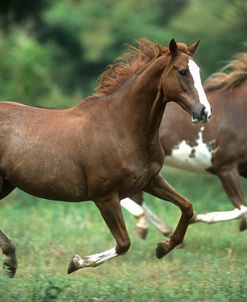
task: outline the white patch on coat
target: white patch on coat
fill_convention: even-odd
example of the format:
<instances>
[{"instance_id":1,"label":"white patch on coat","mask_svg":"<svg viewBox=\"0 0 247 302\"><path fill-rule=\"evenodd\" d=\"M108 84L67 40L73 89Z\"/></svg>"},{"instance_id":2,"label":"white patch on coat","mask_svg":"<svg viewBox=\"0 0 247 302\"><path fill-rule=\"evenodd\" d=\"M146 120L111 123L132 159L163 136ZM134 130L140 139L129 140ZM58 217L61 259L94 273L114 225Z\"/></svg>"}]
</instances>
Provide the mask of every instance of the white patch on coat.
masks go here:
<instances>
[{"instance_id":1,"label":"white patch on coat","mask_svg":"<svg viewBox=\"0 0 247 302\"><path fill-rule=\"evenodd\" d=\"M188 66L194 82L194 86L198 93L201 104L203 104L205 107L206 112L209 118L211 115L211 107L209 103L206 95L201 82L200 71L200 69L196 63L191 59L189 59Z\"/></svg>"},{"instance_id":2,"label":"white patch on coat","mask_svg":"<svg viewBox=\"0 0 247 302\"><path fill-rule=\"evenodd\" d=\"M176 147L172 150L171 155L165 157L165 163L166 165L178 168L189 171L196 172L200 172L202 173L207 171L205 170L212 166L212 160L213 156L218 149L213 149L203 142L203 133L204 127L201 128L198 134L198 138L195 145L191 146L184 140ZM211 141L209 145L213 145L214 141Z\"/></svg>"}]
</instances>

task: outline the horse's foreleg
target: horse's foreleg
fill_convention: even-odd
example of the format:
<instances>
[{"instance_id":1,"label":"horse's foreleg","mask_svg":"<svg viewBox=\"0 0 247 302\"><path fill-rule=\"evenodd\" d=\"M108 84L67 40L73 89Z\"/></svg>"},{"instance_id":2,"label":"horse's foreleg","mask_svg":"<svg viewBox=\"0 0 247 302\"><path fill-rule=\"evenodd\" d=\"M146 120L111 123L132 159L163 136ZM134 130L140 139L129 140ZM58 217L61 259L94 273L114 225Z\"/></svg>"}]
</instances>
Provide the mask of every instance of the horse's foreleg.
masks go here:
<instances>
[{"instance_id":1,"label":"horse's foreleg","mask_svg":"<svg viewBox=\"0 0 247 302\"><path fill-rule=\"evenodd\" d=\"M201 222L212 223L236 219L242 217L242 220L240 224L240 231L247 229L247 220L246 218L247 208L244 204L244 197L243 193L241 189L240 180L240 176L237 167L232 168L227 168L218 172L217 174L221 181L226 193L234 206L235 206L235 209L231 211L224 211L214 212L203 214L198 214L193 217L192 222Z\"/></svg>"},{"instance_id":2,"label":"horse's foreleg","mask_svg":"<svg viewBox=\"0 0 247 302\"><path fill-rule=\"evenodd\" d=\"M179 207L182 213L178 224L175 230L171 235L169 241L165 242L163 241L159 243L155 253L159 259L169 252L175 247L181 243L182 243L190 221L193 215L193 211L191 202L186 199L182 196L163 178L161 173L153 178L145 189L145 191L157 197L171 202Z\"/></svg>"},{"instance_id":3,"label":"horse's foreleg","mask_svg":"<svg viewBox=\"0 0 247 302\"><path fill-rule=\"evenodd\" d=\"M143 208L133 200L130 198L126 198L121 200L121 206L124 208L137 219L137 223L135 229L135 230L137 234L141 239L145 239L147 235L149 224L148 226L148 221Z\"/></svg>"},{"instance_id":4,"label":"horse's foreleg","mask_svg":"<svg viewBox=\"0 0 247 302\"><path fill-rule=\"evenodd\" d=\"M14 277L17 267L17 261L15 249L15 246L5 234L0 230L0 249L1 247L3 253L6 257L6 258L3 263L3 267L4 269L7 273L10 278ZM0 200L4 198L6 196L15 188L12 184L5 180L0 176Z\"/></svg>"},{"instance_id":5,"label":"horse's foreleg","mask_svg":"<svg viewBox=\"0 0 247 302\"><path fill-rule=\"evenodd\" d=\"M135 230L137 234L141 239L145 239L147 235L149 227L149 222L150 222L165 236L169 236L172 232L172 230L170 226L164 222L153 212L148 208L144 202L143 196L142 192L136 194L124 199L120 202L122 207L124 208L137 219L137 223L135 229Z\"/></svg>"},{"instance_id":6,"label":"horse's foreleg","mask_svg":"<svg viewBox=\"0 0 247 302\"><path fill-rule=\"evenodd\" d=\"M117 244L117 246L103 252L87 256L81 257L78 255L74 256L70 264L68 269L68 273L72 273L72 272L81 268L88 267L94 267L99 265L107 261L120 255L125 254L128 250L130 246L130 241L125 224L122 214L119 199L117 195L109 196L106 198L95 201L97 206L100 211L103 218L115 239Z\"/></svg>"},{"instance_id":7,"label":"horse's foreleg","mask_svg":"<svg viewBox=\"0 0 247 302\"><path fill-rule=\"evenodd\" d=\"M165 236L167 236L171 235L172 231L172 228L166 223L162 221L161 220L156 214L149 209L145 203L143 203L143 208L145 212L146 216L151 223Z\"/></svg>"},{"instance_id":8,"label":"horse's foreleg","mask_svg":"<svg viewBox=\"0 0 247 302\"><path fill-rule=\"evenodd\" d=\"M3 263L3 267L6 272L10 278L14 277L17 267L17 261L15 249L15 246L4 233L0 230L0 246L4 255L6 256L6 258Z\"/></svg>"}]
</instances>

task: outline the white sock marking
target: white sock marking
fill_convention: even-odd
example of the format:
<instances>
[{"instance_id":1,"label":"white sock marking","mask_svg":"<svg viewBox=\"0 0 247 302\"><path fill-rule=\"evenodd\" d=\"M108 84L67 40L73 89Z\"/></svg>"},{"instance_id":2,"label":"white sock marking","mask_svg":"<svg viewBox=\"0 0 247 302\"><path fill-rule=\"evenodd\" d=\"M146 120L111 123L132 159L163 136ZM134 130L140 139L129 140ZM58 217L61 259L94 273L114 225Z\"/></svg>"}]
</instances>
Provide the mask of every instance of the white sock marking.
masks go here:
<instances>
[{"instance_id":1,"label":"white sock marking","mask_svg":"<svg viewBox=\"0 0 247 302\"><path fill-rule=\"evenodd\" d=\"M241 206L240 209L235 208L234 210L230 211L224 211L214 212L203 214L198 214L195 219L196 222L200 222L213 223L223 221L231 220L239 218L245 214L246 212L247 214L247 207L243 206Z\"/></svg>"},{"instance_id":2,"label":"white sock marking","mask_svg":"<svg viewBox=\"0 0 247 302\"><path fill-rule=\"evenodd\" d=\"M168 234L172 233L172 231L171 227L167 224L160 220L160 218L156 215L143 203L143 208L145 212L146 216L146 217L158 230L164 234Z\"/></svg>"},{"instance_id":3,"label":"white sock marking","mask_svg":"<svg viewBox=\"0 0 247 302\"><path fill-rule=\"evenodd\" d=\"M121 206L124 208L134 216L137 217L144 215L144 211L142 207L140 206L135 202L131 199L129 198L125 198L120 201Z\"/></svg>"},{"instance_id":4,"label":"white sock marking","mask_svg":"<svg viewBox=\"0 0 247 302\"><path fill-rule=\"evenodd\" d=\"M103 252L87 256L83 257L81 257L78 255L75 256L73 261L75 262L76 266L80 268L89 267L94 267L99 265L109 260L118 256L119 256L116 252L116 247L112 248Z\"/></svg>"}]
</instances>

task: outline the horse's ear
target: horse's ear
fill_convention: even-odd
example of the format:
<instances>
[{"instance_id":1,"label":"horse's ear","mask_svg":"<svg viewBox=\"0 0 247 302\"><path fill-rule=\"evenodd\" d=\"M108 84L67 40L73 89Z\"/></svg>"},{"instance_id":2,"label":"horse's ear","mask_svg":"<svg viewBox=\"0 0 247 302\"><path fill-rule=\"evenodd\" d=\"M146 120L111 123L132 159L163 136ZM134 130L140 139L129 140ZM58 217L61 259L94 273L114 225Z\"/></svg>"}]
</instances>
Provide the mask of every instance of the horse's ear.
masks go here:
<instances>
[{"instance_id":1,"label":"horse's ear","mask_svg":"<svg viewBox=\"0 0 247 302\"><path fill-rule=\"evenodd\" d=\"M175 57L176 56L178 52L177 45L176 41L173 39L172 39L169 44L169 48L171 55Z\"/></svg>"},{"instance_id":2,"label":"horse's ear","mask_svg":"<svg viewBox=\"0 0 247 302\"><path fill-rule=\"evenodd\" d=\"M191 55L193 56L198 46L199 46L200 40L199 40L193 44L189 46L188 45L188 50Z\"/></svg>"}]
</instances>

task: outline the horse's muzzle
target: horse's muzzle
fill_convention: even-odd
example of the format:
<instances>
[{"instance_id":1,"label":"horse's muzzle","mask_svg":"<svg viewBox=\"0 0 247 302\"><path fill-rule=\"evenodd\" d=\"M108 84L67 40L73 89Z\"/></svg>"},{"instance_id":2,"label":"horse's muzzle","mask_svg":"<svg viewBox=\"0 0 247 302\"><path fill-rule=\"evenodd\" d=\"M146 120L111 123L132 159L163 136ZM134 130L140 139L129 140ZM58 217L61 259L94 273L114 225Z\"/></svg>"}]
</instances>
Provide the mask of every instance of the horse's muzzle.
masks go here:
<instances>
[{"instance_id":1,"label":"horse's muzzle","mask_svg":"<svg viewBox=\"0 0 247 302\"><path fill-rule=\"evenodd\" d=\"M212 110L210 108L210 112L207 111L205 106L204 105L198 110L193 111L192 116L192 121L193 123L197 123L201 122L204 123L208 122L209 118L210 120Z\"/></svg>"}]
</instances>

